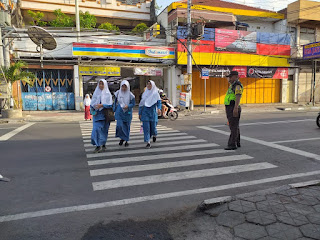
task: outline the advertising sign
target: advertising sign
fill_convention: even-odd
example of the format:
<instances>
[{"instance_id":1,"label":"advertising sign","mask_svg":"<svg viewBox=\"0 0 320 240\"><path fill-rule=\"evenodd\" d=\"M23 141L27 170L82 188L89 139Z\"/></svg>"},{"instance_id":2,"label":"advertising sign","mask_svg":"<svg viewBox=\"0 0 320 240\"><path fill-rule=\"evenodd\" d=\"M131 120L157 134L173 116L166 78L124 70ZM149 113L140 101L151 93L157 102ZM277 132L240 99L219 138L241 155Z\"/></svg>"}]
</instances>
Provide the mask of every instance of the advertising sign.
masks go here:
<instances>
[{"instance_id":1,"label":"advertising sign","mask_svg":"<svg viewBox=\"0 0 320 240\"><path fill-rule=\"evenodd\" d=\"M103 76L121 76L121 71L120 67L97 67L83 66L79 66L79 71L80 75L86 75Z\"/></svg>"},{"instance_id":2,"label":"advertising sign","mask_svg":"<svg viewBox=\"0 0 320 240\"><path fill-rule=\"evenodd\" d=\"M252 78L267 78L280 79L284 79L288 78L288 68L266 68L252 67L248 67L247 77Z\"/></svg>"},{"instance_id":3,"label":"advertising sign","mask_svg":"<svg viewBox=\"0 0 320 240\"><path fill-rule=\"evenodd\" d=\"M134 75L143 76L163 76L163 70L162 68L144 67L138 67L134 68Z\"/></svg>"},{"instance_id":4,"label":"advertising sign","mask_svg":"<svg viewBox=\"0 0 320 240\"><path fill-rule=\"evenodd\" d=\"M145 50L145 54L148 56L154 57L157 58L162 58L167 56L170 55L170 50L163 48L148 48Z\"/></svg>"},{"instance_id":5,"label":"advertising sign","mask_svg":"<svg viewBox=\"0 0 320 240\"><path fill-rule=\"evenodd\" d=\"M245 66L238 66L232 67L232 66L230 67L219 67L211 69L210 69L209 73L210 77L224 78L228 75L229 75L231 71L237 71L239 74L239 78L246 78L247 76L247 67Z\"/></svg>"},{"instance_id":6,"label":"advertising sign","mask_svg":"<svg viewBox=\"0 0 320 240\"><path fill-rule=\"evenodd\" d=\"M103 44L81 43L73 43L73 56L83 56L88 57L88 56L100 58L102 57L116 59L129 59L127 60L136 59L142 60L146 59L151 60L155 62L161 62L165 59L169 59L174 60L175 58L175 47L158 46L126 45L113 45Z\"/></svg>"},{"instance_id":7,"label":"advertising sign","mask_svg":"<svg viewBox=\"0 0 320 240\"><path fill-rule=\"evenodd\" d=\"M187 107L185 108L189 107L190 99L190 94L188 93L182 92L181 94L180 92L179 102L180 106Z\"/></svg>"},{"instance_id":8,"label":"advertising sign","mask_svg":"<svg viewBox=\"0 0 320 240\"><path fill-rule=\"evenodd\" d=\"M320 58L320 42L318 42L309 44L303 46L303 58L305 59L309 59Z\"/></svg>"},{"instance_id":9,"label":"advertising sign","mask_svg":"<svg viewBox=\"0 0 320 240\"><path fill-rule=\"evenodd\" d=\"M218 51L238 52L249 53L256 53L257 49L257 33L255 32L251 32L235 30L221 29L216 29L215 40L215 49Z\"/></svg>"}]
</instances>

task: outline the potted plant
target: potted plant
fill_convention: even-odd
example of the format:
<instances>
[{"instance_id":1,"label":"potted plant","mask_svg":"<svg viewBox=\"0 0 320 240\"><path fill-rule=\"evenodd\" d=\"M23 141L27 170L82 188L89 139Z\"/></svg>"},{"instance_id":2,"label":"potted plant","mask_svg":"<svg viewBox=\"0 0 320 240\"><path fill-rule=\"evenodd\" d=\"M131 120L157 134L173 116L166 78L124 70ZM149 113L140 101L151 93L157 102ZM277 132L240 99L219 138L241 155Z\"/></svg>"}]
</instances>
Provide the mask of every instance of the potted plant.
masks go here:
<instances>
[{"instance_id":1,"label":"potted plant","mask_svg":"<svg viewBox=\"0 0 320 240\"><path fill-rule=\"evenodd\" d=\"M9 67L1 67L1 72L5 82L8 84L8 92L9 98L10 108L6 110L2 110L2 117L5 118L21 118L22 116L22 109L19 109L17 105L13 99L13 91L12 84L13 84L18 81L23 81L30 85L32 85L36 76L32 73L24 70L23 69L27 68L28 64L22 61L18 61L14 63Z\"/></svg>"}]
</instances>

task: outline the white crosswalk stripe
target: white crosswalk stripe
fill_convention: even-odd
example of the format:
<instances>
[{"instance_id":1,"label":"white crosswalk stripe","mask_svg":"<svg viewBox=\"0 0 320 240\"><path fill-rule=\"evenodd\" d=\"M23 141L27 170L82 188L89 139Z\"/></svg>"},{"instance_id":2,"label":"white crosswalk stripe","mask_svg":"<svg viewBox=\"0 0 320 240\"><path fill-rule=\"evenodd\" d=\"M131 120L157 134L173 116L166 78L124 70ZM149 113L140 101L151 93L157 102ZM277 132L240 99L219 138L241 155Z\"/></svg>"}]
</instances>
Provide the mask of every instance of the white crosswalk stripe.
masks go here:
<instances>
[{"instance_id":1,"label":"white crosswalk stripe","mask_svg":"<svg viewBox=\"0 0 320 240\"><path fill-rule=\"evenodd\" d=\"M177 142L161 142L156 144L156 148L158 148L160 146L166 146L169 144L171 146L183 144L190 144L201 143L205 143L208 141L201 139L193 139L191 140L181 140ZM142 148L145 150L146 143L141 143L133 146L126 147L120 146L118 145L109 147L109 145L108 144L107 150L108 152L117 150L120 151L127 152L132 149L138 149ZM88 148L84 150L87 152L91 152L95 149L93 148Z\"/></svg>"},{"instance_id":2,"label":"white crosswalk stripe","mask_svg":"<svg viewBox=\"0 0 320 240\"><path fill-rule=\"evenodd\" d=\"M120 173L144 171L161 169L170 168L182 167L189 166L206 164L213 163L224 162L242 160L252 159L253 158L247 155L237 155L233 156L227 156L212 158L206 158L202 159L173 162L143 165L130 166L124 167L107 168L103 169L91 170L89 175L94 176L107 175Z\"/></svg>"},{"instance_id":3,"label":"white crosswalk stripe","mask_svg":"<svg viewBox=\"0 0 320 240\"><path fill-rule=\"evenodd\" d=\"M278 167L276 165L266 162L256 162L253 157L245 154L236 154L235 151L229 151L219 148L218 144L210 142L165 126L158 126L158 131L157 142L151 144L152 149L146 149L143 139L143 133L140 133L141 125L139 121L132 123L130 137L130 147L119 146L119 138L115 138L115 130L116 126L113 122L109 130L109 137L106 145L107 151L100 153L93 153L94 148L91 144L91 140L92 122L80 123L84 146L88 162L89 172L91 177L93 190L98 192L118 189L122 190L139 186L146 195L152 184L171 185L176 184L180 184L176 191L177 193L186 190L197 193L197 189L189 189L188 184L185 185L185 189L181 189L181 184L191 180L199 183L199 191L202 187L200 183L204 179L211 178L209 184L213 184L212 179L227 174L231 176L238 174L245 174L249 172L262 171L266 171ZM159 191L163 196L175 194L175 192L162 192L159 187ZM137 191L128 191L132 194ZM138 192L137 195L131 197L139 197ZM157 192L157 188L152 190Z\"/></svg>"},{"instance_id":4,"label":"white crosswalk stripe","mask_svg":"<svg viewBox=\"0 0 320 240\"><path fill-rule=\"evenodd\" d=\"M201 150L200 148L200 150L188 152L165 153L160 154L156 154L144 156L132 157L126 157L109 159L95 160L88 161L88 165L91 166L109 164L118 163L135 162L146 161L150 161L162 159L171 159L200 156L217 154L228 153L232 153L235 151L227 151L222 149L206 150Z\"/></svg>"},{"instance_id":5,"label":"white crosswalk stripe","mask_svg":"<svg viewBox=\"0 0 320 240\"><path fill-rule=\"evenodd\" d=\"M120 179L97 182L93 182L93 187L94 191L118 188L132 186L142 185L154 183L173 181L188 179L196 178L200 178L234 173L247 172L257 170L275 168L276 166L269 163L256 163L252 164L240 165L228 167L214 168L202 170L183 172L179 172L166 174L147 176L132 178Z\"/></svg>"},{"instance_id":6,"label":"white crosswalk stripe","mask_svg":"<svg viewBox=\"0 0 320 240\"><path fill-rule=\"evenodd\" d=\"M107 152L92 154L87 154L87 158L107 157L114 156L128 155L139 154L151 153L152 154L156 152L170 151L181 150L185 150L203 148L208 148L217 147L218 145L214 143L208 143L204 144L189 145L170 147L160 148L144 149L132 150L117 152Z\"/></svg>"}]
</instances>

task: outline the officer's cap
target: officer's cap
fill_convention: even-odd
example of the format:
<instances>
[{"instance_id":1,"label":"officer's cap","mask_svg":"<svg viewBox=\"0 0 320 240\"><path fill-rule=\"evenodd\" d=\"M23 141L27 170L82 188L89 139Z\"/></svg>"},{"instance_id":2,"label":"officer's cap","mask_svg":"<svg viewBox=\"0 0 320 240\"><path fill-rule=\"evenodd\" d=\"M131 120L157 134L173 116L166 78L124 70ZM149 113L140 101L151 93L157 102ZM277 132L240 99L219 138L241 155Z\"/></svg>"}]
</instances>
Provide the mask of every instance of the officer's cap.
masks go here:
<instances>
[{"instance_id":1,"label":"officer's cap","mask_svg":"<svg viewBox=\"0 0 320 240\"><path fill-rule=\"evenodd\" d=\"M236 71L231 71L229 75L227 75L227 77L238 76L239 76L238 72Z\"/></svg>"}]
</instances>

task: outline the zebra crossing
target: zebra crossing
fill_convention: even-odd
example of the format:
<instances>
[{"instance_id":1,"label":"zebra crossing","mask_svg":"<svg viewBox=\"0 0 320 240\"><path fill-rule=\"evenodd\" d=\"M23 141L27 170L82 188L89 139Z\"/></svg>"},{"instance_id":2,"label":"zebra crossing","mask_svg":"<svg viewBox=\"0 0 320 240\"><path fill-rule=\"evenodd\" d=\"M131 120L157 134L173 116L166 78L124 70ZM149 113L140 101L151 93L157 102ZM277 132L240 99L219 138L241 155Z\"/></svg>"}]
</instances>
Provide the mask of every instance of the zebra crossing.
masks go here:
<instances>
[{"instance_id":1,"label":"zebra crossing","mask_svg":"<svg viewBox=\"0 0 320 240\"><path fill-rule=\"evenodd\" d=\"M92 127L92 122L85 122L81 121L80 125L89 171L93 191L103 191L138 187L143 188L149 186L155 186L169 184L183 184L184 181L195 181L202 179L217 177L225 175L233 175L273 169L279 167L275 165L267 162L259 162L252 157L246 154L239 154L234 151L227 151L217 144L162 125L158 125L158 131L157 142L152 144L152 149L146 149L141 130L141 123L137 120L133 120L131 128L130 147L119 146L119 139L115 137L115 123L111 123L108 141L106 145L107 151L100 153L93 154L94 147L90 142L90 138ZM187 183L184 190L191 193L200 192L201 186L197 189L190 189ZM208 181L207 186L211 185L213 181ZM169 191L168 194L174 195L174 192ZM181 188L180 190L175 193L181 192Z\"/></svg>"}]
</instances>

